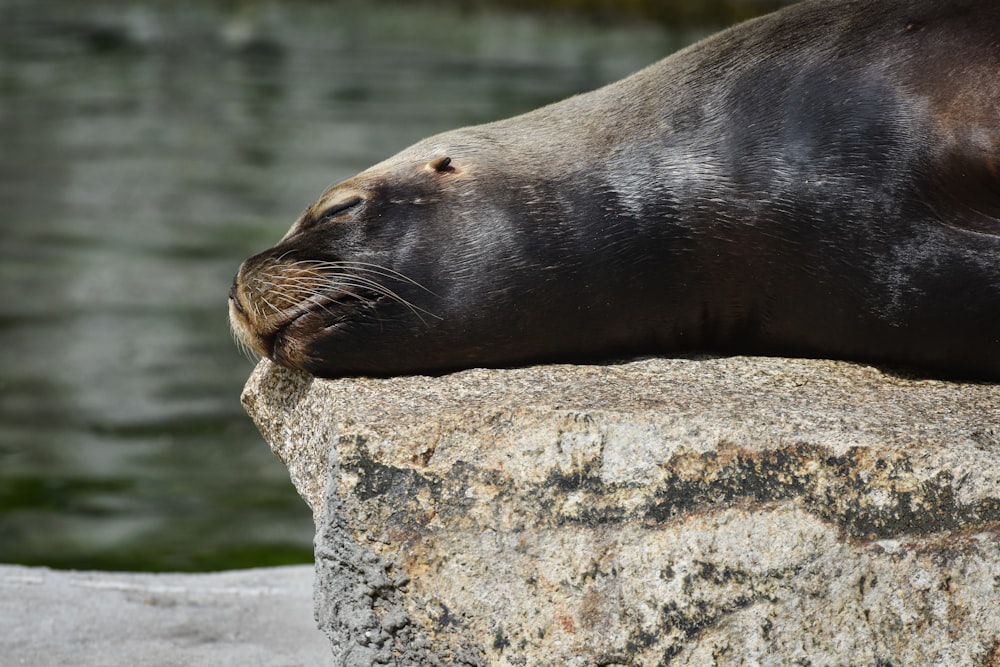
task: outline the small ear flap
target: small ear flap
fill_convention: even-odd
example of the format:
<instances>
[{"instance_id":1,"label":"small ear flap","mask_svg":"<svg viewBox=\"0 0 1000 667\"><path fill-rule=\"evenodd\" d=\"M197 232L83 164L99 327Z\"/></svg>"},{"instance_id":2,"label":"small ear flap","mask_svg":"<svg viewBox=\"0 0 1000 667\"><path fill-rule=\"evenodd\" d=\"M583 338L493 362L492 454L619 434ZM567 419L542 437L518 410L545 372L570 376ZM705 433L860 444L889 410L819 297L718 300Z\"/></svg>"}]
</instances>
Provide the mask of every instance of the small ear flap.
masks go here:
<instances>
[{"instance_id":1,"label":"small ear flap","mask_svg":"<svg viewBox=\"0 0 1000 667\"><path fill-rule=\"evenodd\" d=\"M440 156L429 161L427 166L431 169L438 172L445 172L454 170L450 166L451 158L447 156Z\"/></svg>"}]
</instances>

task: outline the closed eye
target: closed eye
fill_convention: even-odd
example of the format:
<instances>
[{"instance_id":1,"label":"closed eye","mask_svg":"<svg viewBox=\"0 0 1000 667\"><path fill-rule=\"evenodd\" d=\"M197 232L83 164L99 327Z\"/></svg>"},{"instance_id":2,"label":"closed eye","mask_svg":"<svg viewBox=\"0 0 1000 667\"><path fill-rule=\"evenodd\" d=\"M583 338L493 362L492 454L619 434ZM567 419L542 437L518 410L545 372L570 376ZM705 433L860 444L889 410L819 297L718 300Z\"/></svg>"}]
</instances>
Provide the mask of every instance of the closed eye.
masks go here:
<instances>
[{"instance_id":1,"label":"closed eye","mask_svg":"<svg viewBox=\"0 0 1000 667\"><path fill-rule=\"evenodd\" d=\"M324 222L329 221L350 209L360 204L364 199L360 197L356 197L333 205L326 209L319 217L319 222Z\"/></svg>"}]
</instances>

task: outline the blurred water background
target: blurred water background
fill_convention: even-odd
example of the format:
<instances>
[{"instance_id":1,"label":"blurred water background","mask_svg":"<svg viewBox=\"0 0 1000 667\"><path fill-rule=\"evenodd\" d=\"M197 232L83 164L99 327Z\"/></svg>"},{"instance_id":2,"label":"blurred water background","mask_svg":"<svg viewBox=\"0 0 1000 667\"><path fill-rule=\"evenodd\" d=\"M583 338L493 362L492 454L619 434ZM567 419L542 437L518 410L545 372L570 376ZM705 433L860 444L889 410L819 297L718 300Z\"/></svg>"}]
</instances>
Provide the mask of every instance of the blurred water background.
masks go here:
<instances>
[{"instance_id":1,"label":"blurred water background","mask_svg":"<svg viewBox=\"0 0 1000 667\"><path fill-rule=\"evenodd\" d=\"M652 2L602 0L389 2L319 2L0 0L0 562L98 569L204 570L310 561L313 529L309 511L239 405L239 392L253 365L235 350L226 321L226 293L239 261L275 242L304 207L328 186L434 132L512 115L619 78L729 23L775 7L775 2L730 1Z\"/></svg>"}]
</instances>

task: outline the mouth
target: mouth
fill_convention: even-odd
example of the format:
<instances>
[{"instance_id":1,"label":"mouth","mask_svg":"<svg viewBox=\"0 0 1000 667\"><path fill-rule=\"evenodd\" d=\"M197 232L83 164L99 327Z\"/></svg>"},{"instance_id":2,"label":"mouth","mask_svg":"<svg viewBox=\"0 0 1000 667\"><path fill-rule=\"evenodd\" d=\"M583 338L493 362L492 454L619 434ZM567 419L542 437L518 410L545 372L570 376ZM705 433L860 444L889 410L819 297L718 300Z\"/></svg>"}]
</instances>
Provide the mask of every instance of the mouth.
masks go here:
<instances>
[{"instance_id":1,"label":"mouth","mask_svg":"<svg viewBox=\"0 0 1000 667\"><path fill-rule=\"evenodd\" d=\"M271 357L271 342L257 331L250 314L240 299L234 284L230 291L228 301L228 309L230 328L239 346L250 356Z\"/></svg>"},{"instance_id":2,"label":"mouth","mask_svg":"<svg viewBox=\"0 0 1000 667\"><path fill-rule=\"evenodd\" d=\"M310 342L319 335L328 335L356 315L359 308L372 308L380 299L377 295L373 297L353 291L339 290L325 294L315 294L303 301L282 309L274 308L273 312L261 313L261 309L247 304L241 297L239 286L235 282L230 290L228 300L230 324L234 334L239 342L254 353L281 364L301 368L301 361L307 358L307 348Z\"/></svg>"},{"instance_id":3,"label":"mouth","mask_svg":"<svg viewBox=\"0 0 1000 667\"><path fill-rule=\"evenodd\" d=\"M281 365L307 371L324 363L326 357L353 349L413 320L424 326L439 316L425 309L427 295L438 298L432 291L395 270L381 265L355 260L315 260L297 259L289 250L275 256L276 250L244 262L230 288L228 295L229 320L238 345L257 356L267 358ZM415 292L420 297L417 304L411 301Z\"/></svg>"},{"instance_id":4,"label":"mouth","mask_svg":"<svg viewBox=\"0 0 1000 667\"><path fill-rule=\"evenodd\" d=\"M243 319L247 319L248 315L246 310L240 299L237 285L237 281L234 281L230 288L228 296L228 306L231 322L236 317Z\"/></svg>"}]
</instances>

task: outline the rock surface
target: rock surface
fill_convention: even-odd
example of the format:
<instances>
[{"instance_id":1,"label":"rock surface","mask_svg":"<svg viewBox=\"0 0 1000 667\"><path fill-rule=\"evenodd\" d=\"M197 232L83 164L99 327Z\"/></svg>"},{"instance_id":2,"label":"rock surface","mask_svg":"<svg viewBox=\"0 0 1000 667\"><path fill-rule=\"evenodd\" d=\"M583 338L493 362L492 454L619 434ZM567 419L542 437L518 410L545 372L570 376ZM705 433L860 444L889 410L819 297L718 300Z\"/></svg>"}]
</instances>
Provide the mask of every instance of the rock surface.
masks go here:
<instances>
[{"instance_id":1,"label":"rock surface","mask_svg":"<svg viewBox=\"0 0 1000 667\"><path fill-rule=\"evenodd\" d=\"M441 377L318 380L262 362L245 388L243 402L311 507L317 522L317 616L334 647L335 665L457 665L1000 665L1000 386L897 377L870 367L835 361L736 358L645 360L606 366L544 366L504 370L472 370Z\"/></svg>"},{"instance_id":2,"label":"rock surface","mask_svg":"<svg viewBox=\"0 0 1000 667\"><path fill-rule=\"evenodd\" d=\"M200 574L57 571L44 568L0 564L0 665L42 667L217 667L231 664L246 667L316 667L333 663L328 646L316 627L312 611L313 568L306 566L255 569Z\"/></svg>"}]
</instances>

